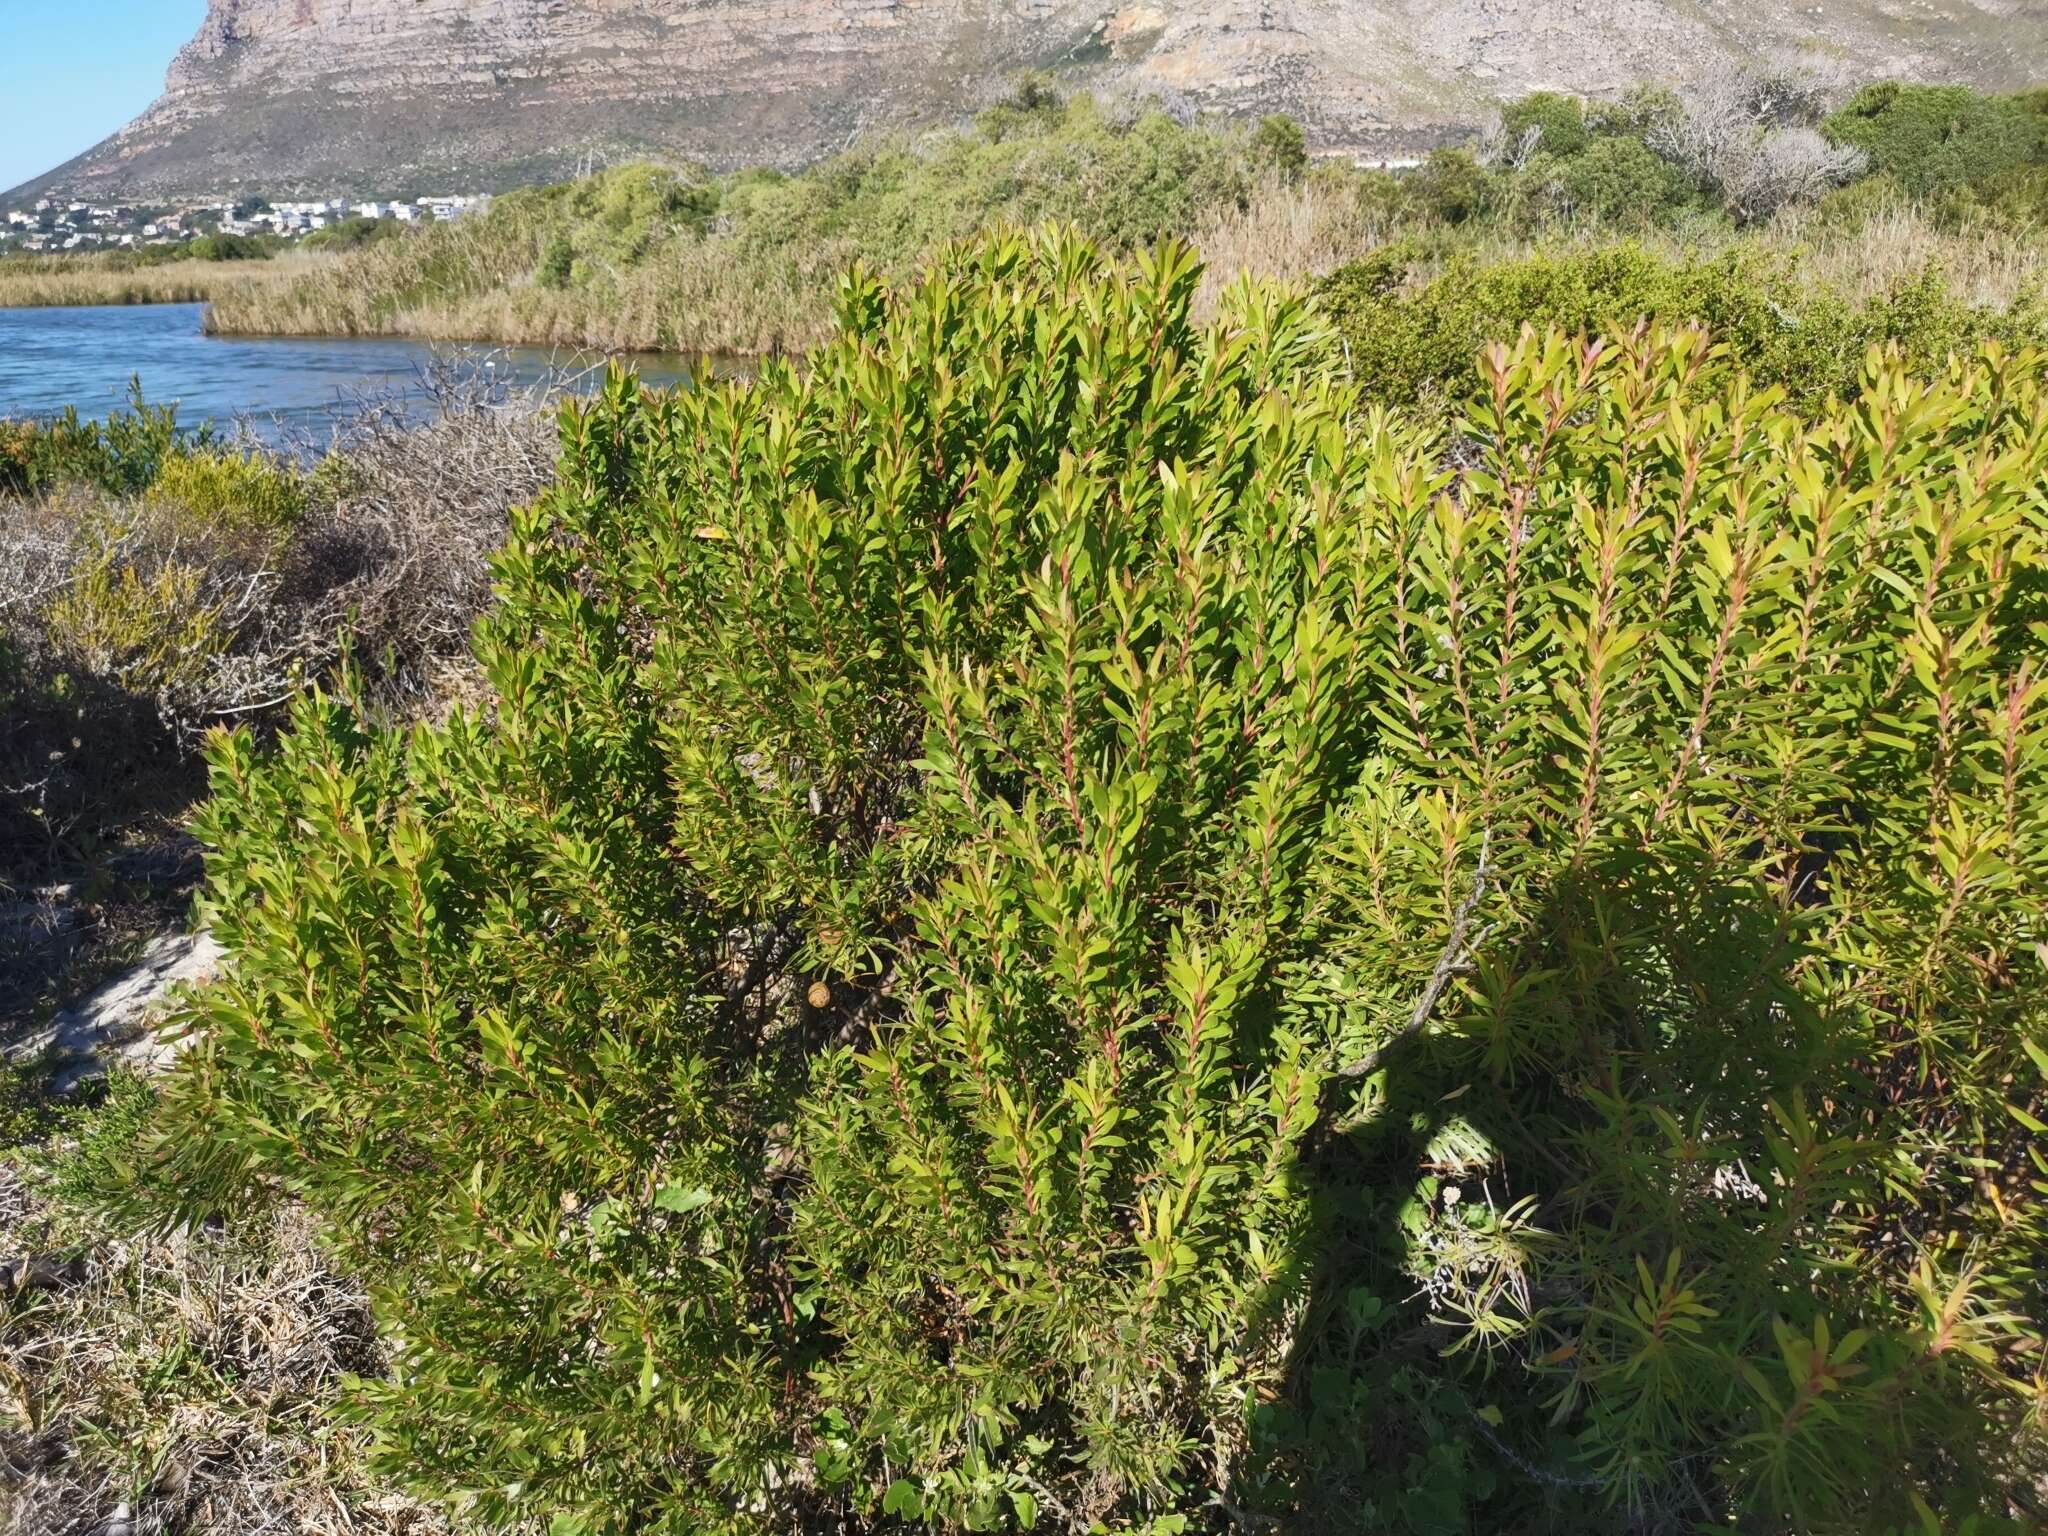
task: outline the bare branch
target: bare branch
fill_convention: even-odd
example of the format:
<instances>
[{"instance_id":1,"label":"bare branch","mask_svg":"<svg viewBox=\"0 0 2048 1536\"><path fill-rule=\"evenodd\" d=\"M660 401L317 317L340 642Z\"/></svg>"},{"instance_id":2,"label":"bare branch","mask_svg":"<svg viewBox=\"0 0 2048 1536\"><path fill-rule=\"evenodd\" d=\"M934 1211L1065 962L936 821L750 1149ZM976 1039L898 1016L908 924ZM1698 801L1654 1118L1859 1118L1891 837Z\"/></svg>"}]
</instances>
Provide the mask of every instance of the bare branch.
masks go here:
<instances>
[{"instance_id":1,"label":"bare branch","mask_svg":"<svg viewBox=\"0 0 2048 1536\"><path fill-rule=\"evenodd\" d=\"M1337 1069L1336 1076L1341 1079L1354 1079L1375 1072L1390 1053L1424 1030L1453 978L1470 969L1471 955L1493 930L1490 926L1476 934L1472 932L1475 916L1485 894L1491 874L1489 829L1482 839L1480 857L1472 888L1454 915L1451 932L1407 1024L1397 1034L1355 1062Z\"/></svg>"}]
</instances>

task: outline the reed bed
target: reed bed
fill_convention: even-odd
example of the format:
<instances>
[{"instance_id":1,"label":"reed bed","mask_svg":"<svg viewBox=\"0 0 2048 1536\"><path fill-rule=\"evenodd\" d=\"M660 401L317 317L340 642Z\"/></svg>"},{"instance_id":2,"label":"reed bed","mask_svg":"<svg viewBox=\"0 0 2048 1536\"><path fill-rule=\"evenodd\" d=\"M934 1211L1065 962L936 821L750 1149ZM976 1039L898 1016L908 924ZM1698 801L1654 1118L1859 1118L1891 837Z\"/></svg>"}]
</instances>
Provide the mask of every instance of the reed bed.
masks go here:
<instances>
[{"instance_id":1,"label":"reed bed","mask_svg":"<svg viewBox=\"0 0 2048 1536\"><path fill-rule=\"evenodd\" d=\"M0 307L64 307L209 302L236 295L284 288L318 271L336 258L308 252L288 252L264 261L220 261L178 260L147 266L118 264L98 256L20 257L0 259Z\"/></svg>"},{"instance_id":2,"label":"reed bed","mask_svg":"<svg viewBox=\"0 0 2048 1536\"><path fill-rule=\"evenodd\" d=\"M1309 282L1374 250L1395 236L1399 227L1381 211L1368 206L1349 183L1315 175L1295 184L1271 183L1260 186L1244 206L1225 205L1188 233L1205 260L1205 273L1195 302L1198 315L1211 318L1228 287L1245 273L1295 283Z\"/></svg>"},{"instance_id":3,"label":"reed bed","mask_svg":"<svg viewBox=\"0 0 2048 1536\"><path fill-rule=\"evenodd\" d=\"M654 351L772 355L805 351L829 330L834 279L858 254L848 242L835 241L802 250L751 251L733 237L679 238L665 243L640 262L620 266L575 289L550 288L534 276L539 257L527 239L493 242L478 228L455 227L378 245L280 285L233 290L214 299L208 327L219 334L405 336L431 340L563 347L608 352Z\"/></svg>"},{"instance_id":4,"label":"reed bed","mask_svg":"<svg viewBox=\"0 0 2048 1536\"><path fill-rule=\"evenodd\" d=\"M804 245L768 246L730 234L678 235L573 287L548 287L538 276L539 240L478 224L439 228L339 257L278 265L277 279L235 284L211 293L210 328L224 334L385 336L627 352L660 351L770 355L801 353L827 333L835 278L862 252L845 237ZM1615 240L1613 230L1467 231L1386 215L1339 180L1311 177L1296 185L1264 185L1243 203L1222 207L1186 231L1208 263L1197 311L1209 315L1230 283L1244 272L1307 284L1398 239L1409 254L1406 282L1418 286L1459 258L1485 264ZM1733 244L1756 245L1788 259L1805 280L1857 302L1884 293L1932 268L1965 303L2002 310L2048 288L2048 250L2024 233L1995 226L1951 229L1903 203L1849 224L1797 208L1749 231L1714 225L1635 236L1646 247L1674 257L1710 255Z\"/></svg>"}]
</instances>

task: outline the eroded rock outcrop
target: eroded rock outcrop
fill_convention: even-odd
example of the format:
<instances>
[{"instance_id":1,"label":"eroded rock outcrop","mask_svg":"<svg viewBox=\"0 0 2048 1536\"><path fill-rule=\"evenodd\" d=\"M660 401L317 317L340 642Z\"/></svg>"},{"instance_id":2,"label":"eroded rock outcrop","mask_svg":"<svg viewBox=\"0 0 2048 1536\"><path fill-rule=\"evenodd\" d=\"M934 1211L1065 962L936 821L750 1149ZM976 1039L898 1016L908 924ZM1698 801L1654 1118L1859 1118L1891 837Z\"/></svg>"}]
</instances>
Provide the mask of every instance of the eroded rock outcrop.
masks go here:
<instances>
[{"instance_id":1,"label":"eroded rock outcrop","mask_svg":"<svg viewBox=\"0 0 2048 1536\"><path fill-rule=\"evenodd\" d=\"M716 165L804 162L875 126L958 117L1022 68L1052 68L1080 85L1166 95L1191 106L1243 112L1287 110L1304 119L1318 148L1393 155L1423 146L1483 111L1488 99L1546 86L1597 94L1646 78L1675 78L1729 57L1822 57L1854 75L1906 74L2013 86L2048 49L2048 8L2026 0L1847 0L1819 7L1784 0L213 0L201 31L172 64L165 96L127 130L32 186L97 198L351 191L367 196L490 188L570 173L580 164L640 156L691 157Z\"/></svg>"}]
</instances>

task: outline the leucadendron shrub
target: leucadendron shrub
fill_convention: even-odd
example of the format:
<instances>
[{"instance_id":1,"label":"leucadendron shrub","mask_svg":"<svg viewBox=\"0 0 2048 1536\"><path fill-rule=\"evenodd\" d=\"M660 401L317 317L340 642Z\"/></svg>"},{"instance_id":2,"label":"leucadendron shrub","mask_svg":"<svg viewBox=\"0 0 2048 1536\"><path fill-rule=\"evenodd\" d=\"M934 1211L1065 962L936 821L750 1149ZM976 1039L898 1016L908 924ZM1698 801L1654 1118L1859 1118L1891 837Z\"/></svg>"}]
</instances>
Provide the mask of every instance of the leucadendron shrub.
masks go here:
<instances>
[{"instance_id":1,"label":"leucadendron shrub","mask_svg":"<svg viewBox=\"0 0 2048 1536\"><path fill-rule=\"evenodd\" d=\"M141 1162L139 1201L181 1214L258 1197L303 1199L377 1293L396 1369L361 1389L387 1470L491 1523L536 1518L558 1533L963 1530L1999 1530L2040 1468L2043 804L2044 360L1993 353L1916 377L1879 354L1853 410L1753 387L1695 332L1492 347L1456 441L1359 401L1312 309L1284 292L1241 286L1207 332L1189 323L1196 263L1172 245L1121 268L1069 233L957 247L903 292L849 279L837 338L804 368L663 396L621 378L564 414L560 481L514 523L478 651L495 697L432 728L376 730L339 697L307 698L274 754L216 739L209 911L229 958L182 1019L195 1036Z\"/></svg>"}]
</instances>

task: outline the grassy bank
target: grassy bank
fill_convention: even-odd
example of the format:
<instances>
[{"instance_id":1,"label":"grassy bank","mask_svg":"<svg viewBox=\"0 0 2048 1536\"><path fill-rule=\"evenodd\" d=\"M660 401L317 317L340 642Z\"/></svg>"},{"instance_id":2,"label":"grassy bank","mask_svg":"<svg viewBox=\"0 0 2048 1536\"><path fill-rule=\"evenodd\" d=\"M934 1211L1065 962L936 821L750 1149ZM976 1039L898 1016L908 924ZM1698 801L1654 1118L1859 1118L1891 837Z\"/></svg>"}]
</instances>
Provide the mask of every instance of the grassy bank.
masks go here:
<instances>
[{"instance_id":1,"label":"grassy bank","mask_svg":"<svg viewBox=\"0 0 2048 1536\"><path fill-rule=\"evenodd\" d=\"M140 264L114 254L78 256L19 256L0 258L0 307L75 306L207 302L254 297L315 276L328 259L312 253L290 252L265 260L218 261L185 259Z\"/></svg>"},{"instance_id":2,"label":"grassy bank","mask_svg":"<svg viewBox=\"0 0 2048 1536\"><path fill-rule=\"evenodd\" d=\"M1238 126L1055 96L1027 81L1014 99L957 130L873 142L793 176L758 170L722 176L642 165L501 198L485 218L406 233L282 282L220 295L212 322L222 333L377 335L625 349L798 353L826 335L837 278L856 260L900 277L943 242L995 225L1067 220L1113 249L1131 250L1168 235L1191 239L1209 264L1198 313L1242 270L1293 281L1318 277L1398 241L1407 282L1420 284L1459 261L1492 262L1625 240L1680 257L1751 245L1796 272L1794 282L1860 302L1935 269L1962 302L2007 306L2040 283L2048 165L2037 102L1971 96L1989 123L1973 138L1962 109L1943 99L1835 110L1795 81L1763 81L1746 95L1639 93L1606 108L1546 95L1514 104L1475 148L1443 151L1412 176L1311 163L1298 129L1282 119ZM1921 121L1938 106L1964 127Z\"/></svg>"}]
</instances>

